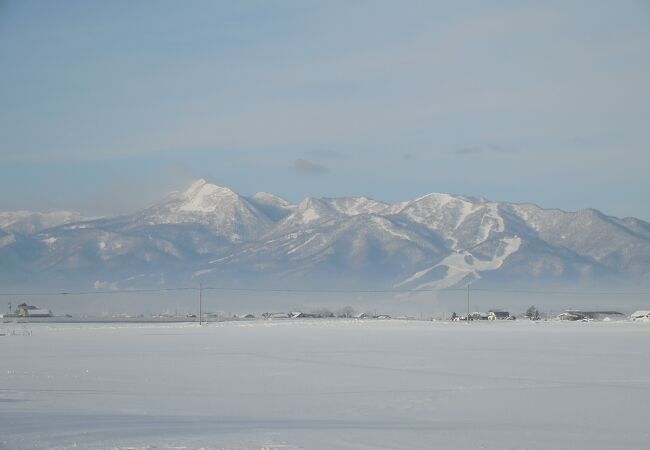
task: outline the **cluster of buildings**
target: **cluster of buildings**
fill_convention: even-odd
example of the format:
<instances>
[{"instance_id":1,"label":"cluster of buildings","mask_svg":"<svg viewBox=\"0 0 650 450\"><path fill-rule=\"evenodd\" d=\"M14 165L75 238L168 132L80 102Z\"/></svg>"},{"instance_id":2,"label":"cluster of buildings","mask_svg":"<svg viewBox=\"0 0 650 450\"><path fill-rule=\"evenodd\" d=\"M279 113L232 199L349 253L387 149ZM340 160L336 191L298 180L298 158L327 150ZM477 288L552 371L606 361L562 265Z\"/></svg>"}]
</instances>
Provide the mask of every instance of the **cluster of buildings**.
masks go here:
<instances>
[{"instance_id":1,"label":"cluster of buildings","mask_svg":"<svg viewBox=\"0 0 650 450\"><path fill-rule=\"evenodd\" d=\"M555 317L557 320L570 321L612 320L610 318L623 318L624 314L617 311L594 311L572 310L566 310ZM473 312L468 315L457 315L454 312L449 320L453 321L466 321L495 320L516 320L515 316L506 311L498 310L490 310L486 313L480 312ZM630 315L631 321L650 321L650 310L639 310ZM533 320L540 320L539 312L535 309L532 311L529 309L524 317Z\"/></svg>"},{"instance_id":2,"label":"cluster of buildings","mask_svg":"<svg viewBox=\"0 0 650 450\"><path fill-rule=\"evenodd\" d=\"M568 310L556 316L558 319L568 321L580 321L597 320L601 320L609 318L613 316L624 316L624 314L616 311L588 311L572 310Z\"/></svg>"},{"instance_id":3,"label":"cluster of buildings","mask_svg":"<svg viewBox=\"0 0 650 450\"><path fill-rule=\"evenodd\" d=\"M453 321L466 321L495 320L514 320L517 318L509 313L510 312L499 310L490 310L486 313L480 312L473 312L466 316L459 316L454 313L452 314L451 319Z\"/></svg>"},{"instance_id":4,"label":"cluster of buildings","mask_svg":"<svg viewBox=\"0 0 650 450\"><path fill-rule=\"evenodd\" d=\"M269 320L286 319L316 319L339 318L370 319L391 319L390 315L365 312L359 314L350 307L345 307L335 313L325 310L314 312L293 311L289 312L264 312L260 318ZM568 321L610 320L615 317L621 318L625 315L617 311L588 311L571 309L563 312L555 317L557 320ZM50 318L54 315L50 310L25 303L19 304L14 310L9 302L7 314L0 314L0 318ZM458 315L454 312L449 320L454 321L479 321L516 320L515 316L506 311L491 308L487 313L481 312L473 312L468 315ZM631 314L629 318L633 321L650 321L650 310L639 310ZM532 305L522 317L534 320L540 320L539 311ZM252 314L233 315L232 320L256 320L256 316ZM171 319L179 317L171 314L159 314L151 317L155 319ZM219 313L202 313L202 319L218 319ZM193 314L186 314L185 319L196 320L197 316ZM413 319L409 317L397 317L397 319Z\"/></svg>"},{"instance_id":5,"label":"cluster of buildings","mask_svg":"<svg viewBox=\"0 0 650 450\"><path fill-rule=\"evenodd\" d=\"M293 311L288 313L280 312L270 313L272 312L265 312L260 316L264 319L315 319L338 318L372 319L391 319L389 315L382 314L360 313L345 310L336 314L328 311L307 313L300 311Z\"/></svg>"},{"instance_id":6,"label":"cluster of buildings","mask_svg":"<svg viewBox=\"0 0 650 450\"><path fill-rule=\"evenodd\" d=\"M54 317L51 311L47 309L41 308L24 303L20 304L13 311L12 309L11 302L8 305L8 313L4 314L0 314L0 318L9 318L13 317L16 318L20 317L25 318L35 318Z\"/></svg>"}]
</instances>

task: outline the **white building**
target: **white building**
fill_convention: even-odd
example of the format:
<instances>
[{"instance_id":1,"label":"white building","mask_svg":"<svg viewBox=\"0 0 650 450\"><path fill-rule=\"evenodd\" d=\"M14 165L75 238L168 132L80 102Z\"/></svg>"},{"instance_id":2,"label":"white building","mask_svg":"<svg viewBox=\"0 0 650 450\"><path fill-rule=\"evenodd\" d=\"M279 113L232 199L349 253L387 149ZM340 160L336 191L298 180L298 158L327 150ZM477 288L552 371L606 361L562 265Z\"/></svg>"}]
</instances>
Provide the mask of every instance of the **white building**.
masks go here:
<instances>
[{"instance_id":1,"label":"white building","mask_svg":"<svg viewBox=\"0 0 650 450\"><path fill-rule=\"evenodd\" d=\"M50 310L44 309L27 309L26 312L26 317L52 317L52 313Z\"/></svg>"},{"instance_id":2,"label":"white building","mask_svg":"<svg viewBox=\"0 0 650 450\"><path fill-rule=\"evenodd\" d=\"M635 321L640 320L650 320L650 310L639 310L631 314L630 318Z\"/></svg>"},{"instance_id":3,"label":"white building","mask_svg":"<svg viewBox=\"0 0 650 450\"><path fill-rule=\"evenodd\" d=\"M40 308L26 304L27 303L23 303L18 305L16 309L16 314L23 317L52 317L51 311L46 309Z\"/></svg>"},{"instance_id":4,"label":"white building","mask_svg":"<svg viewBox=\"0 0 650 450\"><path fill-rule=\"evenodd\" d=\"M488 320L505 320L509 319L510 315L509 312L504 311L490 310L488 313Z\"/></svg>"}]
</instances>

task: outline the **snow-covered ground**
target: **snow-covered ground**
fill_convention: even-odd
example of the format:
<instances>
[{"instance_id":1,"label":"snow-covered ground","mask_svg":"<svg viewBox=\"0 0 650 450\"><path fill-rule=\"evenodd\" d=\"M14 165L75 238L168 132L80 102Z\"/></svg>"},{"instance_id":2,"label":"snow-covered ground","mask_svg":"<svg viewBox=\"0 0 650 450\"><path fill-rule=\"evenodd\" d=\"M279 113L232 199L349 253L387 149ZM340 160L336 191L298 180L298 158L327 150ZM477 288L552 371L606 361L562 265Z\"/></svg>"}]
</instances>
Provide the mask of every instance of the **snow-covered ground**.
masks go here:
<instances>
[{"instance_id":1,"label":"snow-covered ground","mask_svg":"<svg viewBox=\"0 0 650 450\"><path fill-rule=\"evenodd\" d=\"M89 324L28 324L31 335L0 335L0 448L13 449L52 448L383 449L478 448L498 449L601 448L647 449L650 444L650 323L619 322L562 323L558 322L439 323L408 321L315 320L311 321L263 321L220 323L207 326L176 324L105 325ZM23 330L21 325L3 324L0 331Z\"/></svg>"}]
</instances>

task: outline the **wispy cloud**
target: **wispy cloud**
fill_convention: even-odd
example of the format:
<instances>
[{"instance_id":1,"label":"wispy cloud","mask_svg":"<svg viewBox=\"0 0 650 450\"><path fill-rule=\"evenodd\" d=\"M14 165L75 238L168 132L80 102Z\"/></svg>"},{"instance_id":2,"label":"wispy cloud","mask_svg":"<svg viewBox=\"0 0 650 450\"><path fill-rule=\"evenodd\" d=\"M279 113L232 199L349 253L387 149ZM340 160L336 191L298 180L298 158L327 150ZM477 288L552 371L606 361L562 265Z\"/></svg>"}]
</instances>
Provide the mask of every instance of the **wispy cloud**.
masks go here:
<instances>
[{"instance_id":1,"label":"wispy cloud","mask_svg":"<svg viewBox=\"0 0 650 450\"><path fill-rule=\"evenodd\" d=\"M295 160L291 168L294 172L300 175L314 175L323 174L329 172L329 168L321 164L315 163L311 161L304 159L300 158Z\"/></svg>"},{"instance_id":2,"label":"wispy cloud","mask_svg":"<svg viewBox=\"0 0 650 450\"><path fill-rule=\"evenodd\" d=\"M95 215L102 214L112 215L130 213L160 201L170 192L185 189L196 177L188 166L180 161L176 161L162 169L156 170L146 177L140 177L129 174L116 175L106 184L102 186L96 191L88 192L83 200L78 203L78 208L82 211Z\"/></svg>"},{"instance_id":3,"label":"wispy cloud","mask_svg":"<svg viewBox=\"0 0 650 450\"><path fill-rule=\"evenodd\" d=\"M489 145L488 146L488 150L496 153L513 154L518 154L519 150L518 149L507 146L499 145L495 144L491 144Z\"/></svg>"},{"instance_id":4,"label":"wispy cloud","mask_svg":"<svg viewBox=\"0 0 650 450\"><path fill-rule=\"evenodd\" d=\"M483 149L479 147L461 147L463 148L456 149L455 152L458 155L468 155L480 153L484 150Z\"/></svg>"},{"instance_id":5,"label":"wispy cloud","mask_svg":"<svg viewBox=\"0 0 650 450\"><path fill-rule=\"evenodd\" d=\"M459 148L454 151L455 154L463 156L472 155L491 152L491 153L510 154L516 154L520 152L518 150L513 148L495 144L490 144L483 146L473 146L463 147Z\"/></svg>"},{"instance_id":6,"label":"wispy cloud","mask_svg":"<svg viewBox=\"0 0 650 450\"><path fill-rule=\"evenodd\" d=\"M317 159L325 159L336 160L345 159L346 157L344 154L338 151L326 149L317 149L311 150L306 152L306 154Z\"/></svg>"}]
</instances>

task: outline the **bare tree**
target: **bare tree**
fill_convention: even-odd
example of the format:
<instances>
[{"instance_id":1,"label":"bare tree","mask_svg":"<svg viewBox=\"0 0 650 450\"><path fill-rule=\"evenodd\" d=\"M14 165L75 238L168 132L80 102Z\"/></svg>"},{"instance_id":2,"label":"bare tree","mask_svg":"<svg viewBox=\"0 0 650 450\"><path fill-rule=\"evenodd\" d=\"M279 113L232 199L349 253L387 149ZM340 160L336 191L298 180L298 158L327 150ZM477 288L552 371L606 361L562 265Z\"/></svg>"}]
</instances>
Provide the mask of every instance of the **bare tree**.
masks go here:
<instances>
[{"instance_id":1,"label":"bare tree","mask_svg":"<svg viewBox=\"0 0 650 450\"><path fill-rule=\"evenodd\" d=\"M346 306L342 308L341 308L336 312L336 316L340 318L348 318L353 317L356 315L356 311L350 306Z\"/></svg>"},{"instance_id":2,"label":"bare tree","mask_svg":"<svg viewBox=\"0 0 650 450\"><path fill-rule=\"evenodd\" d=\"M326 318L334 317L334 315L329 309L325 308L319 308L312 310L312 314L318 315L319 317Z\"/></svg>"},{"instance_id":3,"label":"bare tree","mask_svg":"<svg viewBox=\"0 0 650 450\"><path fill-rule=\"evenodd\" d=\"M531 320L538 320L540 319L540 315L538 310L537 309L534 305L531 305L527 310L525 314L525 316Z\"/></svg>"}]
</instances>

